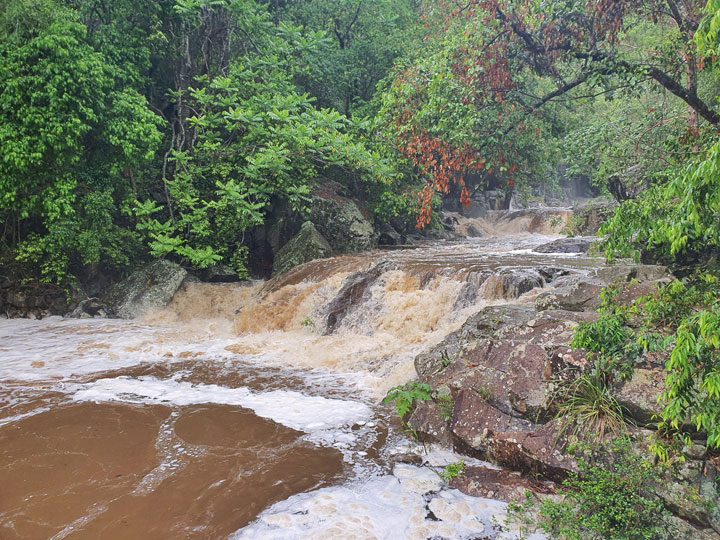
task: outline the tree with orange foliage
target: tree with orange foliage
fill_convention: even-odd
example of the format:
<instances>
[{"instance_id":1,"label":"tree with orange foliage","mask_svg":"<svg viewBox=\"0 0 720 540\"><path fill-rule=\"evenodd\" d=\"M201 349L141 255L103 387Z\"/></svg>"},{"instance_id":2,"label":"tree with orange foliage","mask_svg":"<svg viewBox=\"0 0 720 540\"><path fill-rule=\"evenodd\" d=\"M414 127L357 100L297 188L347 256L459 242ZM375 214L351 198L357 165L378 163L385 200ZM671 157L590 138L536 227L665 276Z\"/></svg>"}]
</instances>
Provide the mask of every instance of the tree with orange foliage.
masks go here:
<instances>
[{"instance_id":1,"label":"tree with orange foliage","mask_svg":"<svg viewBox=\"0 0 720 540\"><path fill-rule=\"evenodd\" d=\"M688 130L697 134L699 122L720 124L718 112L698 94L697 74L705 64L696 56L692 37L698 26L703 3L692 0L467 0L463 1L441 0L427 4L423 17L428 31L422 51L398 66L390 89L385 93L382 111L387 136L393 138L399 151L427 181L420 195L419 228L430 222L430 203L435 192L449 193L452 184L459 185L462 204L469 204L468 173L475 173L486 178L493 176L509 184L537 173L538 163L547 162L544 142L558 130L558 111L569 102L595 97L615 89L653 82L686 103L690 111ZM628 38L634 27L651 25L670 36L663 50L635 46Z\"/></svg>"}]
</instances>

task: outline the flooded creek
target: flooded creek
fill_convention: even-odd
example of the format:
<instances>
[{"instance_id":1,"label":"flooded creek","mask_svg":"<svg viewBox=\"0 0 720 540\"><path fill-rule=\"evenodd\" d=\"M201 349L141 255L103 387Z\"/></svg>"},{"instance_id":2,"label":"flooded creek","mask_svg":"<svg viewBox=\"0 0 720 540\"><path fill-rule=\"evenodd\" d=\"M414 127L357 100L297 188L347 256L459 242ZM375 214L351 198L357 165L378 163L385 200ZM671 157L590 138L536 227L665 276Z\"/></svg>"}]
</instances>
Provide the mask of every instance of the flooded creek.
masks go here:
<instances>
[{"instance_id":1,"label":"flooded creek","mask_svg":"<svg viewBox=\"0 0 720 540\"><path fill-rule=\"evenodd\" d=\"M523 233L510 237L491 237L314 261L270 281L241 284L185 283L167 308L138 320L76 319L0 320L0 539L320 538L455 539L516 537L499 526L506 509L503 502L469 497L447 487L432 468L398 462L397 456L416 446L403 432L391 407L379 403L389 388L414 378L413 357L444 338L484 306L512 302L527 303L552 285L551 280L518 289L516 276L548 268L583 274L599 263L583 255L538 254L532 248L554 237ZM447 451L434 451L421 458L437 469L460 458ZM352 278L358 282L347 302L338 302Z\"/></svg>"}]
</instances>

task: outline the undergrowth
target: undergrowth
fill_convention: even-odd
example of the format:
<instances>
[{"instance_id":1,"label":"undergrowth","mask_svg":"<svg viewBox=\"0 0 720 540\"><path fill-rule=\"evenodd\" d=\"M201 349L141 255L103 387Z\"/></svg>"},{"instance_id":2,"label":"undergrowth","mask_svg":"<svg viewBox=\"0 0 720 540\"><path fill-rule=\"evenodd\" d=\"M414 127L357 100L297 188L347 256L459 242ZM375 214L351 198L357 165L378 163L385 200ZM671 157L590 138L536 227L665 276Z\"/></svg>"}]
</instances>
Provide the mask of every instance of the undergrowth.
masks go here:
<instances>
[{"instance_id":1,"label":"undergrowth","mask_svg":"<svg viewBox=\"0 0 720 540\"><path fill-rule=\"evenodd\" d=\"M528 493L526 501L509 505L509 514L512 519L526 525L536 525L553 538L568 540L591 540L602 539L625 540L640 540L652 538L662 531L663 503L654 495L653 490L659 483L659 470L647 459L633 452L630 438L620 437L602 445L575 444L570 449L578 461L578 473L571 473L557 493L563 496L562 500L544 499L538 502ZM608 455L612 457L612 461L607 460Z\"/></svg>"}]
</instances>

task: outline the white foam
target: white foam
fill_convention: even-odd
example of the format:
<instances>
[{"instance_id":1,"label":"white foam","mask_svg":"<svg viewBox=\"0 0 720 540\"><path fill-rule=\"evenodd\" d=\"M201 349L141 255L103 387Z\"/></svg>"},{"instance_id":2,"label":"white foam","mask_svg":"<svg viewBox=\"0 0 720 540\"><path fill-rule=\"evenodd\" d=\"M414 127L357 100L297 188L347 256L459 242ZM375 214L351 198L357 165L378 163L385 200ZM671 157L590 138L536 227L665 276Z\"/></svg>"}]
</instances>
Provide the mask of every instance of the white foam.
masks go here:
<instances>
[{"instance_id":1,"label":"white foam","mask_svg":"<svg viewBox=\"0 0 720 540\"><path fill-rule=\"evenodd\" d=\"M393 475L375 477L343 486L325 488L309 493L296 495L269 508L253 523L230 536L230 540L281 540L320 539L367 540L371 539L418 540L439 537L449 540L464 540L485 533L490 539L500 535L508 539L520 538L513 533L502 529L500 525L506 518L506 504L500 501L470 497L456 490L441 490L442 482L434 472L409 465L397 465ZM545 537L531 534L528 538L538 540Z\"/></svg>"},{"instance_id":2,"label":"white foam","mask_svg":"<svg viewBox=\"0 0 720 540\"><path fill-rule=\"evenodd\" d=\"M230 388L209 384L196 384L169 379L159 379L148 376L133 378L122 376L115 378L104 378L88 384L78 385L72 399L78 401L119 401L135 403L155 403L182 406L205 403L210 403L241 406L252 410L259 416L270 419L288 427L310 433L321 432L355 424L372 416L372 410L362 402L327 398L318 396L309 396L291 390L278 390L255 393L244 387Z\"/></svg>"}]
</instances>

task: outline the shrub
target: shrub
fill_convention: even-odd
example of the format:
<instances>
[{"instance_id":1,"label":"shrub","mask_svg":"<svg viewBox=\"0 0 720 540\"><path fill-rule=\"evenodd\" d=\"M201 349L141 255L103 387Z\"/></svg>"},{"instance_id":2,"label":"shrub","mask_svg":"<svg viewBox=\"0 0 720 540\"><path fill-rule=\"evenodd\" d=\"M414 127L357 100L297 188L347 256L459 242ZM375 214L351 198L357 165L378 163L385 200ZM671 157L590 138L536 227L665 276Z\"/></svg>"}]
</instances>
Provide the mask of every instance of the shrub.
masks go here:
<instances>
[{"instance_id":1,"label":"shrub","mask_svg":"<svg viewBox=\"0 0 720 540\"><path fill-rule=\"evenodd\" d=\"M569 381L562 381L550 400L556 404L557 411L556 416L560 421L560 436L570 434L576 437L593 437L597 439L603 439L607 433L618 434L624 430L625 424L622 408L612 395L601 375L596 372L584 373Z\"/></svg>"},{"instance_id":2,"label":"shrub","mask_svg":"<svg viewBox=\"0 0 720 540\"><path fill-rule=\"evenodd\" d=\"M630 439L622 437L591 451L588 445L577 445L571 448L578 460L579 472L565 480L559 492L565 498L561 501L546 499L537 504L528 499L524 504L511 506L511 515L529 524L528 516L533 509L539 509L539 526L553 538L568 540L610 539L617 540L638 540L652 538L661 531L662 502L651 492L658 481L658 471L649 460L632 452ZM603 464L600 460L601 456L605 459Z\"/></svg>"}]
</instances>

